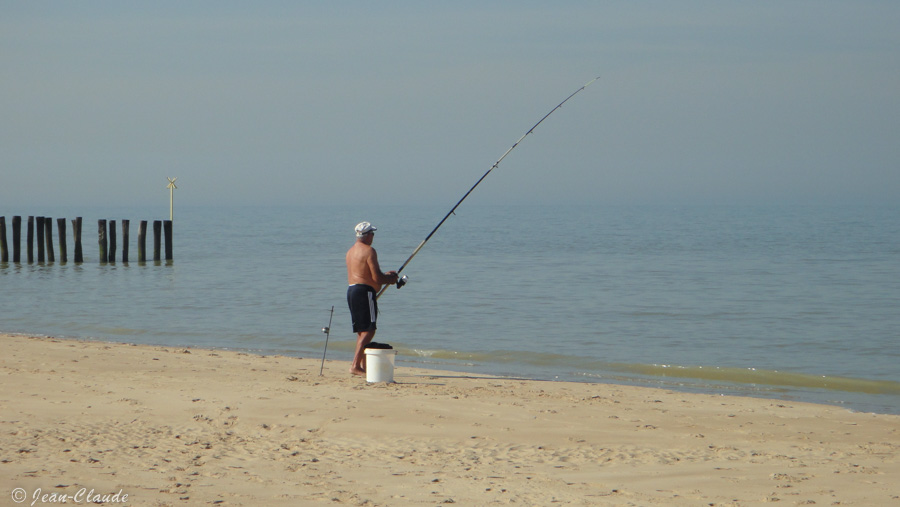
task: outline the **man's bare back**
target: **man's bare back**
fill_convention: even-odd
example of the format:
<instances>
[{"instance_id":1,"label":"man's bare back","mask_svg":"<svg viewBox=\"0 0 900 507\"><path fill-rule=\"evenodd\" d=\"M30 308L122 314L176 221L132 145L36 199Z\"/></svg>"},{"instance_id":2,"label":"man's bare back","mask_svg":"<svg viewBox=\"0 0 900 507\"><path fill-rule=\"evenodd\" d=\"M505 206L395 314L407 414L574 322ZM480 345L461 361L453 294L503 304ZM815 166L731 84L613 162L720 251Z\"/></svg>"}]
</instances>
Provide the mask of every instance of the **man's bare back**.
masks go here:
<instances>
[{"instance_id":1,"label":"man's bare back","mask_svg":"<svg viewBox=\"0 0 900 507\"><path fill-rule=\"evenodd\" d=\"M380 290L381 286L391 282L391 277L381 272L375 249L371 247L371 236L368 240L364 237L356 241L346 254L346 260L348 280L348 285L363 284L372 287L377 290Z\"/></svg>"}]
</instances>

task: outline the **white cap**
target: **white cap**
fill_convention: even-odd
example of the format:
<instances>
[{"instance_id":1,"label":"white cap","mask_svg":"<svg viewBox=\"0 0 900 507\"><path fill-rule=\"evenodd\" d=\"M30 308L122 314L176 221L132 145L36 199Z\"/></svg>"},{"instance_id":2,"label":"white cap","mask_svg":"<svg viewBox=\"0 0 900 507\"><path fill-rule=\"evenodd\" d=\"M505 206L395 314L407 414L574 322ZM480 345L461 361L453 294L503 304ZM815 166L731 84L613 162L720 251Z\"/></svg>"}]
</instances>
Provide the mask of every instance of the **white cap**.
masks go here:
<instances>
[{"instance_id":1,"label":"white cap","mask_svg":"<svg viewBox=\"0 0 900 507\"><path fill-rule=\"evenodd\" d=\"M359 238L371 232L375 232L377 229L368 222L363 221L356 225L355 229L357 238Z\"/></svg>"}]
</instances>

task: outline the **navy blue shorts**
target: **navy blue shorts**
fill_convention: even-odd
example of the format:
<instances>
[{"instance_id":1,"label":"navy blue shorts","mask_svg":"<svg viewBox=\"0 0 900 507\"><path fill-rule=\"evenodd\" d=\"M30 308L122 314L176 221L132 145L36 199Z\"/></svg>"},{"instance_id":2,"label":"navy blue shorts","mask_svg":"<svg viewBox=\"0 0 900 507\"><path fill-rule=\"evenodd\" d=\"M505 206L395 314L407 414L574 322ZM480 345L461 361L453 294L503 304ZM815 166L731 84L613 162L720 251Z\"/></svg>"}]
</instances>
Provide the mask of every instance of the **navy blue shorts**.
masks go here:
<instances>
[{"instance_id":1,"label":"navy blue shorts","mask_svg":"<svg viewBox=\"0 0 900 507\"><path fill-rule=\"evenodd\" d=\"M377 306L375 289L370 286L363 284L357 284L348 286L347 298L352 320L353 332L357 333L376 330Z\"/></svg>"}]
</instances>

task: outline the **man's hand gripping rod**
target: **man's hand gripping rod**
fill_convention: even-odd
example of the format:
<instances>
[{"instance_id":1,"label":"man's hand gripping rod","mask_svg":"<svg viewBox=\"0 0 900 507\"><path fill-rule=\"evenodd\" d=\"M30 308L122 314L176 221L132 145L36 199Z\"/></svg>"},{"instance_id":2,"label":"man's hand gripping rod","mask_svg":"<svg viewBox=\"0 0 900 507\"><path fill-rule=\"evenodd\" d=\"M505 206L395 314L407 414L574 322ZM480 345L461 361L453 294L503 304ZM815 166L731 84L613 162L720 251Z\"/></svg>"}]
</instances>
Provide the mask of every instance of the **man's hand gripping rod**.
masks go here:
<instances>
[{"instance_id":1,"label":"man's hand gripping rod","mask_svg":"<svg viewBox=\"0 0 900 507\"><path fill-rule=\"evenodd\" d=\"M557 105L545 115L524 134L492 165L451 209L427 236L416 248L397 271L398 276L403 270L442 225L457 208L486 177L494 169L499 166L502 160L527 136L533 132L535 128L570 99L591 84L599 79L597 76L578 89ZM407 282L408 278L404 276L398 278L397 287L400 288ZM376 300L383 294L388 286L383 286L376 296Z\"/></svg>"}]
</instances>

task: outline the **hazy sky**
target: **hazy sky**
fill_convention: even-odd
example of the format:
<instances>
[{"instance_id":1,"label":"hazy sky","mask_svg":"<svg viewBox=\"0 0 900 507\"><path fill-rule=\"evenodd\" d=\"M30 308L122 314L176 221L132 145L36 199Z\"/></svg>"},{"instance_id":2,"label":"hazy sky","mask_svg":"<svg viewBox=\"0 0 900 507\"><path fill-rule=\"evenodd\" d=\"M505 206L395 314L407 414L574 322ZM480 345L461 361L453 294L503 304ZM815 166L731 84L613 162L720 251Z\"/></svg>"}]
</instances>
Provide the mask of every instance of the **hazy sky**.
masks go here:
<instances>
[{"instance_id":1,"label":"hazy sky","mask_svg":"<svg viewBox=\"0 0 900 507\"><path fill-rule=\"evenodd\" d=\"M591 203L896 202L900 191L900 1L815 1L305 2L29 2L0 0L0 207L46 204L168 204L167 176L178 177L177 202L188 204L340 204L346 202L432 202L451 206L526 130L570 93L597 75L600 79L556 112L504 160L466 203L575 202Z\"/></svg>"}]
</instances>

